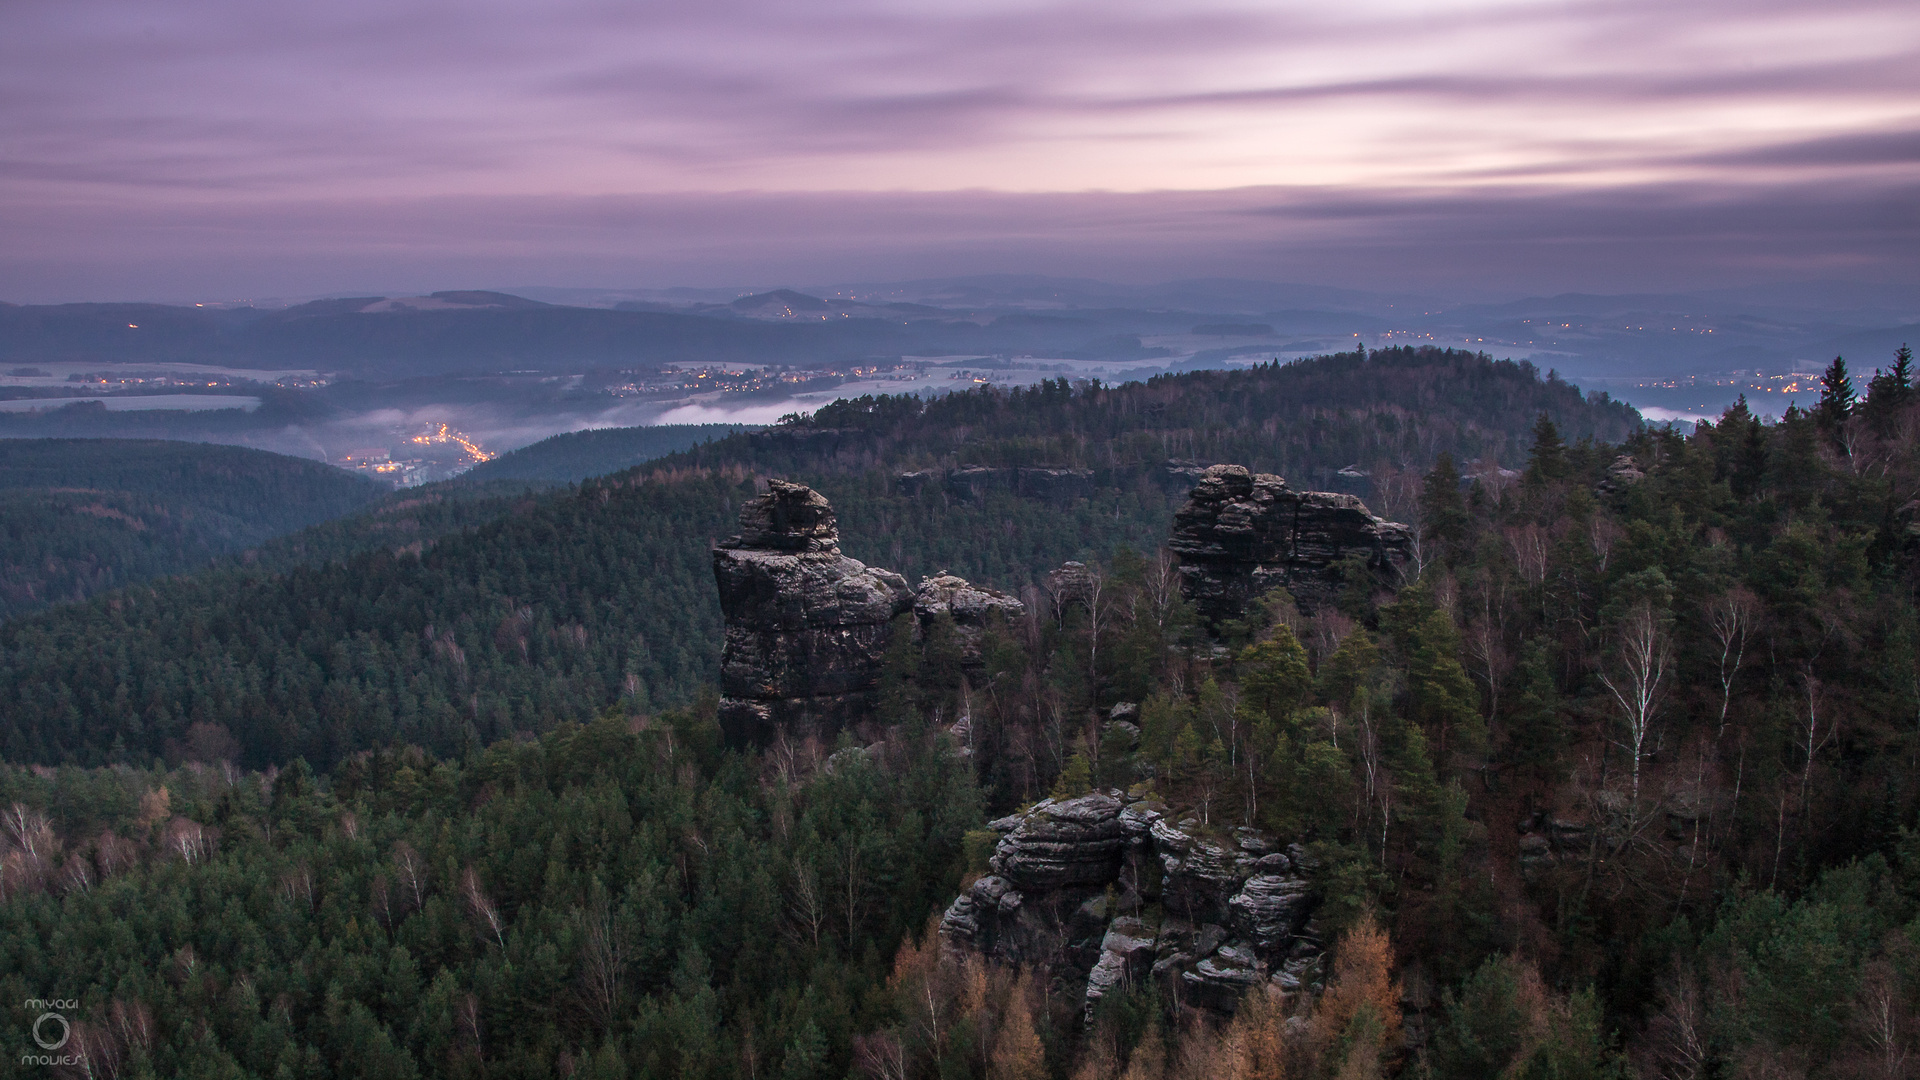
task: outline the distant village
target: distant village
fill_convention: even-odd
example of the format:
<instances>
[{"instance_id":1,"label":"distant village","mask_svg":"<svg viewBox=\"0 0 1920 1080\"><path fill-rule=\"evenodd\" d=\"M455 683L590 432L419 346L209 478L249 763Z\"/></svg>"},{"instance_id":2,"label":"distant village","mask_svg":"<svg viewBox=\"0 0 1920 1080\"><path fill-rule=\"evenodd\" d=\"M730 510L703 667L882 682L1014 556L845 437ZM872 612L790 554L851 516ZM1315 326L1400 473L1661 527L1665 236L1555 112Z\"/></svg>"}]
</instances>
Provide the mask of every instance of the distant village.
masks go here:
<instances>
[{"instance_id":1,"label":"distant village","mask_svg":"<svg viewBox=\"0 0 1920 1080\"><path fill-rule=\"evenodd\" d=\"M338 467L392 484L396 488L406 488L451 478L497 456L483 447L474 439L443 422L428 426L401 445L398 457L393 447L367 447L351 449L331 461Z\"/></svg>"}]
</instances>

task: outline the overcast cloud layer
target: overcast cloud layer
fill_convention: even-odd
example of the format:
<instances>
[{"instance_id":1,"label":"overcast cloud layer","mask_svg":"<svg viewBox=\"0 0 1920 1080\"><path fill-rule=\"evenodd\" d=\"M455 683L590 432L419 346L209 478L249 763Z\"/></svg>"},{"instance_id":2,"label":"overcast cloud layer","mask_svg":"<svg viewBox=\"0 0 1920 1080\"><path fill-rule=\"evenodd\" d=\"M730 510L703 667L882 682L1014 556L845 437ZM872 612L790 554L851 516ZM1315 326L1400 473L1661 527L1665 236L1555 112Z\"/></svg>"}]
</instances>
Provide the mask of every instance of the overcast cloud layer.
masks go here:
<instances>
[{"instance_id":1,"label":"overcast cloud layer","mask_svg":"<svg viewBox=\"0 0 1920 1080\"><path fill-rule=\"evenodd\" d=\"M1220 274L1357 285L1495 290L1675 288L1821 276L1920 282L1920 4L1872 3L918 3L740 0L703 3L176 3L0 2L0 297L13 300L205 297L522 284L628 286L849 279L1018 269L1128 279Z\"/></svg>"}]
</instances>

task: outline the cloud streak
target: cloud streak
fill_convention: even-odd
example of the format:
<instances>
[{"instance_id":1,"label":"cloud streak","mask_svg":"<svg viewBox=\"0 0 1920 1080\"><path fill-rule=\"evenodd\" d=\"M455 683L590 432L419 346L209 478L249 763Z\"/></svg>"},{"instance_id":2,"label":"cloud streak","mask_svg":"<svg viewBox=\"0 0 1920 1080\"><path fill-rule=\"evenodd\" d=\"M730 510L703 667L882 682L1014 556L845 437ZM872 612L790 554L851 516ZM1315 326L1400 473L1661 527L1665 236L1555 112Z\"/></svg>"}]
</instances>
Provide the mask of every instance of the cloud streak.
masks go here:
<instances>
[{"instance_id":1,"label":"cloud streak","mask_svg":"<svg viewBox=\"0 0 1920 1080\"><path fill-rule=\"evenodd\" d=\"M1686 289L1821 276L1907 281L1920 278L1920 182L1870 179L1843 185L1825 181L1736 187L1689 182L1596 189L1514 184L1463 189L1254 188L1207 192L1090 193L896 192L724 192L592 197L470 196L396 200L314 200L179 208L155 222L144 207L75 207L15 224L0 256L0 294L19 301L131 295L172 299L251 297L368 289L396 294L431 288L573 283L640 287L875 280L1007 270L1141 281L1220 275L1468 295L1490 291Z\"/></svg>"}]
</instances>

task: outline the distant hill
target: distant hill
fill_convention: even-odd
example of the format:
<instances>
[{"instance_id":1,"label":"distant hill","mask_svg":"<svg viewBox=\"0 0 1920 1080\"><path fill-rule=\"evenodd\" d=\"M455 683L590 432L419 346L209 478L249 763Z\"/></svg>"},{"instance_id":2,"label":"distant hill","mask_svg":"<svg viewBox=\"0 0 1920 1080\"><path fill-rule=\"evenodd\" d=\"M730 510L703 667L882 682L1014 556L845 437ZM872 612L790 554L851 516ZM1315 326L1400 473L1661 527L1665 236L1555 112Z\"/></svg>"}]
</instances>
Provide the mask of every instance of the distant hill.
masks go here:
<instances>
[{"instance_id":1,"label":"distant hill","mask_svg":"<svg viewBox=\"0 0 1920 1080\"><path fill-rule=\"evenodd\" d=\"M239 447L142 440L90 439L0 439L0 619L148 579L203 567L218 557L356 510L383 494L382 487L318 462Z\"/></svg>"},{"instance_id":2,"label":"distant hill","mask_svg":"<svg viewBox=\"0 0 1920 1080\"><path fill-rule=\"evenodd\" d=\"M599 429L560 434L511 452L475 467L462 478L475 481L522 480L545 484L565 484L615 472L751 428L743 425L709 424Z\"/></svg>"},{"instance_id":3,"label":"distant hill","mask_svg":"<svg viewBox=\"0 0 1920 1080\"><path fill-rule=\"evenodd\" d=\"M730 306L735 310L745 313L777 313L791 316L800 313L823 313L829 311L829 304L820 298L786 289L779 289L767 293L745 296L731 302Z\"/></svg>"}]
</instances>

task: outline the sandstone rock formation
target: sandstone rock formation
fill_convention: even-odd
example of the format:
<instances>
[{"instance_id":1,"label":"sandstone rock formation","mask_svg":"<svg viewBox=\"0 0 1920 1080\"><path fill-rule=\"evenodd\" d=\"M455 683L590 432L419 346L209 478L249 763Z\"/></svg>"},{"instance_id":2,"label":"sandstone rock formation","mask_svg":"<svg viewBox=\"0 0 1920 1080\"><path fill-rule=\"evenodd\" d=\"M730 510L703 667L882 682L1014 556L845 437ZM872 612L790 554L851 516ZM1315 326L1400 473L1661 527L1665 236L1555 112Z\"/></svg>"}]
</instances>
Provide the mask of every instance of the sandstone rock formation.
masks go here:
<instances>
[{"instance_id":1,"label":"sandstone rock formation","mask_svg":"<svg viewBox=\"0 0 1920 1080\"><path fill-rule=\"evenodd\" d=\"M1204 829L1196 818L1115 789L1064 800L1049 799L990 825L1002 835L987 873L948 907L940 929L949 948L972 950L1001 963L1039 968L1061 992L1081 993L1087 1018L1103 996L1126 984L1154 978L1180 1003L1230 1013L1244 990L1265 980L1292 991L1317 980L1322 950L1310 920L1314 899L1305 874L1307 855L1297 844L1285 849L1255 829Z\"/></svg>"},{"instance_id":2,"label":"sandstone rock formation","mask_svg":"<svg viewBox=\"0 0 1920 1080\"><path fill-rule=\"evenodd\" d=\"M822 496L805 486L773 479L769 491L748 503L741 512L741 533L713 549L714 567L725 624L720 723L731 741L765 741L777 725L826 735L870 711L892 619L913 607L914 595L900 575L841 555L833 510Z\"/></svg>"},{"instance_id":3,"label":"sandstone rock formation","mask_svg":"<svg viewBox=\"0 0 1920 1080\"><path fill-rule=\"evenodd\" d=\"M1355 496L1334 493L1294 491L1279 476L1251 473L1241 465L1210 466L1175 519L1169 547L1180 558L1181 590L1210 623L1241 616L1249 602L1278 585L1287 588L1304 614L1334 604L1344 585L1336 564L1359 553L1382 586L1396 584L1397 569L1409 559L1412 536L1407 526L1381 521Z\"/></svg>"},{"instance_id":4,"label":"sandstone rock formation","mask_svg":"<svg viewBox=\"0 0 1920 1080\"><path fill-rule=\"evenodd\" d=\"M794 733L828 736L871 713L893 619L911 610L922 635L942 616L951 618L962 648L962 664L979 664L979 645L992 616L1020 619L1026 606L1014 597L942 572L910 591L901 575L841 555L834 512L826 499L806 486L772 479L768 491L741 508L740 533L713 549L714 568L725 625L720 722L731 742L765 742L782 725Z\"/></svg>"}]
</instances>

